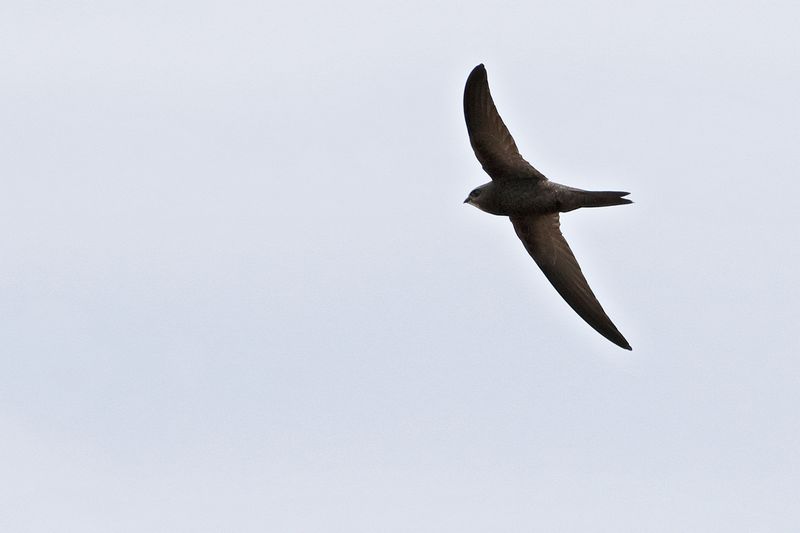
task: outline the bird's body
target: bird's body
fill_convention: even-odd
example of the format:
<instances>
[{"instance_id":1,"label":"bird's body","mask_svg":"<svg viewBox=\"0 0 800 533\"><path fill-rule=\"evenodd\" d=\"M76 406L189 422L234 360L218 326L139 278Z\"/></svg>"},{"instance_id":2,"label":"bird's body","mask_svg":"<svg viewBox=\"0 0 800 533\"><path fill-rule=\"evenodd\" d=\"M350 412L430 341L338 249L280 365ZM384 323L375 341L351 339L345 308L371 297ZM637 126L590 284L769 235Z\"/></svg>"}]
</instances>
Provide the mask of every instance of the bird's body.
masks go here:
<instances>
[{"instance_id":1,"label":"bird's body","mask_svg":"<svg viewBox=\"0 0 800 533\"><path fill-rule=\"evenodd\" d=\"M629 193L618 191L586 191L552 182L522 158L511 135L497 112L489 91L486 71L483 65L478 65L469 76L464 92L464 110L471 144L477 158L492 180L472 191L465 202L493 215L508 216L526 249L561 296L585 321L606 338L623 348L630 350L630 345L607 316L589 287L573 254L560 231L559 213L580 208L630 204L630 200L623 198Z\"/></svg>"},{"instance_id":2,"label":"bird's body","mask_svg":"<svg viewBox=\"0 0 800 533\"><path fill-rule=\"evenodd\" d=\"M596 207L632 203L620 196L628 193L610 191L606 192L586 191L566 186L547 180L534 180L522 178L488 182L473 191L480 191L478 198L472 199L468 198L464 203L471 203L483 211L500 216L515 216L531 214L546 214L571 211L583 207Z\"/></svg>"}]
</instances>

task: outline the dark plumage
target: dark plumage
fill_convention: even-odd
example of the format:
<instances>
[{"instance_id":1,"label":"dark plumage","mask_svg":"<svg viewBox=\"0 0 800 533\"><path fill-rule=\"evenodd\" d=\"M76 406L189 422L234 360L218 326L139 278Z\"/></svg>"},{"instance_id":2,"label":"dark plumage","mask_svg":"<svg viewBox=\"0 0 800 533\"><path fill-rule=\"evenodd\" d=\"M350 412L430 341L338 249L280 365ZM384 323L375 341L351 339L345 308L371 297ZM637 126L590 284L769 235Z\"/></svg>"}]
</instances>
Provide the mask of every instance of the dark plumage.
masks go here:
<instances>
[{"instance_id":1,"label":"dark plumage","mask_svg":"<svg viewBox=\"0 0 800 533\"><path fill-rule=\"evenodd\" d=\"M481 64L474 68L467 80L464 96L464 112L471 145L477 158L492 181L473 190L465 201L491 214L509 217L516 232L528 252L560 295L586 322L607 339L623 348L631 350L631 346L610 320L591 290L569 246L560 231L559 213L585 207L599 207L633 203L624 197L629 192L607 191L586 191L569 187L552 182L522 158L511 135L498 113L490 94L485 67Z\"/></svg>"}]
</instances>

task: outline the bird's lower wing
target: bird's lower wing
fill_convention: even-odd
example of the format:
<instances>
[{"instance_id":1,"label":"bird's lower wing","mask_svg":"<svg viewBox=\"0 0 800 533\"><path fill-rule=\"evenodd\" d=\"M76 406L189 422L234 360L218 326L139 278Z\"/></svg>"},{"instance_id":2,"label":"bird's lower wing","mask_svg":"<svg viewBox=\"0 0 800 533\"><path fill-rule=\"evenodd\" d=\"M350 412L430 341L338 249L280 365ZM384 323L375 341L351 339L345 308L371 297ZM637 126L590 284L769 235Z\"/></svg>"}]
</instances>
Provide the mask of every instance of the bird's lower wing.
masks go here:
<instances>
[{"instance_id":1,"label":"bird's lower wing","mask_svg":"<svg viewBox=\"0 0 800 533\"><path fill-rule=\"evenodd\" d=\"M590 288L568 244L561 233L558 213L543 215L533 215L510 217L515 230L528 252L557 291L579 316L603 336L620 347L631 350L631 346L608 317Z\"/></svg>"}]
</instances>

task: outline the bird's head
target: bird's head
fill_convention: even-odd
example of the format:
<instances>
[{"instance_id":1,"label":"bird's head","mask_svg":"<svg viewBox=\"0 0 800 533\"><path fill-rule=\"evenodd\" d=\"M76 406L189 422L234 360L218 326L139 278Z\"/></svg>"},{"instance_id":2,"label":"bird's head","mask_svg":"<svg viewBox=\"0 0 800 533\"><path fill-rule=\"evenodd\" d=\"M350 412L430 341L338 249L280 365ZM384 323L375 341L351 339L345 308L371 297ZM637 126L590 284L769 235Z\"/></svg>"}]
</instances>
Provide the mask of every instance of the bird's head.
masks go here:
<instances>
[{"instance_id":1,"label":"bird's head","mask_svg":"<svg viewBox=\"0 0 800 533\"><path fill-rule=\"evenodd\" d=\"M491 195L493 182L489 182L472 190L464 201L464 202L472 205L480 209L485 211L490 201L489 198Z\"/></svg>"}]
</instances>

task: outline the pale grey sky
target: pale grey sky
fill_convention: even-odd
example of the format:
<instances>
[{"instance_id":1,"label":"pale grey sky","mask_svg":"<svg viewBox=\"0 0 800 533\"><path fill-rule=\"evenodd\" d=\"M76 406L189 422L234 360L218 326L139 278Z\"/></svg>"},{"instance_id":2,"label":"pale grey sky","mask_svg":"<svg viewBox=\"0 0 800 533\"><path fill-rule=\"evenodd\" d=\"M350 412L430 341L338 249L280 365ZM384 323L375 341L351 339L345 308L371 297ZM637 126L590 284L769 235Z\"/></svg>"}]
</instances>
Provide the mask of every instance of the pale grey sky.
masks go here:
<instances>
[{"instance_id":1,"label":"pale grey sky","mask_svg":"<svg viewBox=\"0 0 800 533\"><path fill-rule=\"evenodd\" d=\"M800 529L800 395L798 177L800 166L800 7L791 2L350 2L88 2L7 2L0 7L0 174L0 347L0 530L23 532L326 532L774 532ZM471 152L461 110L462 87L472 66L485 62L496 103L525 157L553 180L582 188L629 190L635 205L568 213L561 224L595 292L635 351L626 353L594 332L561 300L525 252L508 222L460 203L472 188L488 180Z\"/></svg>"}]
</instances>

